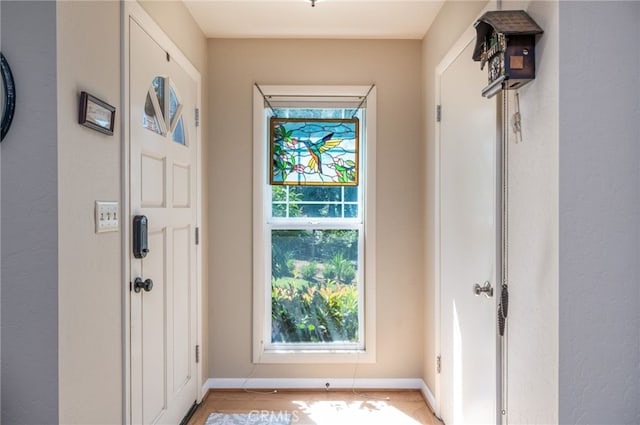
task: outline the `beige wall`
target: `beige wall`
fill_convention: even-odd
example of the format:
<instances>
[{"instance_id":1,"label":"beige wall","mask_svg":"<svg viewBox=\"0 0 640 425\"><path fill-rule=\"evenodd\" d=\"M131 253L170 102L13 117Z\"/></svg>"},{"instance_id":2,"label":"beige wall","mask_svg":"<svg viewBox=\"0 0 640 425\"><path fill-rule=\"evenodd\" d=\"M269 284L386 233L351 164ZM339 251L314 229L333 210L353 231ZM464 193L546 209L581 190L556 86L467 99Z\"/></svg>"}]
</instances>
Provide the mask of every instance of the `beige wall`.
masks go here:
<instances>
[{"instance_id":1,"label":"beige wall","mask_svg":"<svg viewBox=\"0 0 640 425\"><path fill-rule=\"evenodd\" d=\"M423 145L421 138L421 112L420 41L313 40L216 40L208 40L209 68L210 124L216 131L211 133L209 154L210 224L210 287L209 306L210 310L209 377L243 378L251 375L252 289L252 89L254 81L263 84L335 84L339 85L376 83L378 92L377 158L377 364L357 366L356 378L413 378L421 376L423 352L423 275L424 250L422 238L424 222ZM303 378L308 377L353 377L355 365L257 365L253 377Z\"/></svg>"},{"instance_id":2,"label":"beige wall","mask_svg":"<svg viewBox=\"0 0 640 425\"><path fill-rule=\"evenodd\" d=\"M58 65L58 107L59 277L59 423L120 423L122 416L122 332L121 233L94 234L94 200L120 200L120 175L120 5L116 2L88 2L66 1L57 3ZM118 108L114 137L106 136L77 124L78 96L83 89Z\"/></svg>"},{"instance_id":3,"label":"beige wall","mask_svg":"<svg viewBox=\"0 0 640 425\"><path fill-rule=\"evenodd\" d=\"M65 424L122 423L122 290L128 285L121 280L121 233L94 234L94 200L121 200L121 100L120 3L111 1L94 2L74 1L59 1L57 5L58 137L59 245L59 422ZM147 9L201 72L204 80L206 61L205 39L182 4L178 2L157 2ZM117 107L115 136L106 136L77 124L78 96L83 89Z\"/></svg>"},{"instance_id":4,"label":"beige wall","mask_svg":"<svg viewBox=\"0 0 640 425\"><path fill-rule=\"evenodd\" d=\"M422 66L423 110L422 125L423 137L426 142L425 153L426 162L423 168L422 181L426 182L425 189L425 231L424 235L425 247L424 265L422 270L425 274L425 295L423 299L423 310L425 315L424 348L423 378L431 390L435 392L435 366L436 362L435 341L435 319L434 314L435 308L434 255L434 218L433 213L435 206L434 201L435 139L435 69L453 45L460 37L475 21L486 4L486 1L448 1L443 6L438 16L427 33L422 43Z\"/></svg>"},{"instance_id":5,"label":"beige wall","mask_svg":"<svg viewBox=\"0 0 640 425\"><path fill-rule=\"evenodd\" d=\"M150 0L140 0L138 2L170 38L201 73L204 82L207 61L206 54L207 44L206 39L192 16L182 1Z\"/></svg>"}]
</instances>

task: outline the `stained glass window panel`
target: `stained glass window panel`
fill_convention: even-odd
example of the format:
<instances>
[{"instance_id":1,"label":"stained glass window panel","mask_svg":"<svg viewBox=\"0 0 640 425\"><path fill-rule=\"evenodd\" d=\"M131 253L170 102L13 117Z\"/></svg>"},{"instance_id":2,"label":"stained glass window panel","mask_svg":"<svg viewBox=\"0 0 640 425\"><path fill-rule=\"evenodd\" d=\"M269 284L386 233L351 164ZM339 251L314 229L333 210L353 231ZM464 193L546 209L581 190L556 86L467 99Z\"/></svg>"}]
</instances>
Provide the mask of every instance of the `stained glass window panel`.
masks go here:
<instances>
[{"instance_id":1,"label":"stained glass window panel","mask_svg":"<svg viewBox=\"0 0 640 425\"><path fill-rule=\"evenodd\" d=\"M270 122L270 155L272 163L270 169L270 181L272 185L307 185L328 186L332 185L347 186L358 186L358 165L359 119L281 118L271 117Z\"/></svg>"}]
</instances>

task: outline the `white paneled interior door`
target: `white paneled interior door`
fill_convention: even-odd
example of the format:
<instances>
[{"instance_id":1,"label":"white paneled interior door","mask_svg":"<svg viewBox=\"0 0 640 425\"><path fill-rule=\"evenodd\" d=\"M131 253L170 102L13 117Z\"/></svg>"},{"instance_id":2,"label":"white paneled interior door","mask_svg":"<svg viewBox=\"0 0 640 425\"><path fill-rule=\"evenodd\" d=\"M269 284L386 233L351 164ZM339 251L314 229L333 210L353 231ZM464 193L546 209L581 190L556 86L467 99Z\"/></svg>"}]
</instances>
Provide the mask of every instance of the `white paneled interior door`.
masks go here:
<instances>
[{"instance_id":1,"label":"white paneled interior door","mask_svg":"<svg viewBox=\"0 0 640 425\"><path fill-rule=\"evenodd\" d=\"M445 424L495 424L497 419L496 302L497 295L496 263L496 101L483 98L480 90L487 84L486 69L482 72L478 63L472 61L473 42L471 42L444 71L440 79L441 111L440 136L439 210L440 328L441 369L440 384L440 412ZM496 296L476 295L473 289L477 283L482 289L486 282L495 290Z\"/></svg>"},{"instance_id":2,"label":"white paneled interior door","mask_svg":"<svg viewBox=\"0 0 640 425\"><path fill-rule=\"evenodd\" d=\"M178 424L197 398L196 336L196 230L197 192L196 187L197 143L195 118L198 84L135 20L129 17L129 81L130 181L129 185L130 221L136 216L146 216L148 223L148 254L143 258L137 258L131 253L130 280L134 284L130 293L131 359L131 422L135 424ZM136 278L143 283L136 292ZM143 284L150 280L153 286Z\"/></svg>"}]
</instances>

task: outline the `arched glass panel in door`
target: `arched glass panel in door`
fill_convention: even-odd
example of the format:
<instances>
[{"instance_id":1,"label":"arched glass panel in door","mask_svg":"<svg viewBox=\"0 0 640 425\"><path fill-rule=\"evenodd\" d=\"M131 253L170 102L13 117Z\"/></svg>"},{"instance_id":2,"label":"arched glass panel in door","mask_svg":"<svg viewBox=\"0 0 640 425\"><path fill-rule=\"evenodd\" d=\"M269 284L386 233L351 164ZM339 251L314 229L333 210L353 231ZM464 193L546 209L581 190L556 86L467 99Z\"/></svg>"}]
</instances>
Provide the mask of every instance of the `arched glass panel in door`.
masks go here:
<instances>
[{"instance_id":1,"label":"arched glass panel in door","mask_svg":"<svg viewBox=\"0 0 640 425\"><path fill-rule=\"evenodd\" d=\"M170 135L172 140L176 143L183 145L187 145L187 140L182 113L183 107L176 89L168 78L158 76L154 78L146 94L146 98L142 123L143 127L157 134L164 136Z\"/></svg>"}]
</instances>

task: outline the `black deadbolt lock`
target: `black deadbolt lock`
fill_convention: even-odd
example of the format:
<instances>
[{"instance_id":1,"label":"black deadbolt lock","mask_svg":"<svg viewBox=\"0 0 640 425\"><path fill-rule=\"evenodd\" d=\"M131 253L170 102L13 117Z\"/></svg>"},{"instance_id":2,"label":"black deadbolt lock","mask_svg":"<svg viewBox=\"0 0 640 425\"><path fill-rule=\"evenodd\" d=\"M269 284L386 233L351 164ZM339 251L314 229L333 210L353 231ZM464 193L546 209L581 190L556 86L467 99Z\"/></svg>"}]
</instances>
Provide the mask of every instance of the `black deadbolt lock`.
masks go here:
<instances>
[{"instance_id":1,"label":"black deadbolt lock","mask_svg":"<svg viewBox=\"0 0 640 425\"><path fill-rule=\"evenodd\" d=\"M142 215L136 215L133 220L133 254L135 258L144 258L149 251L148 246L148 220L146 216Z\"/></svg>"}]
</instances>

